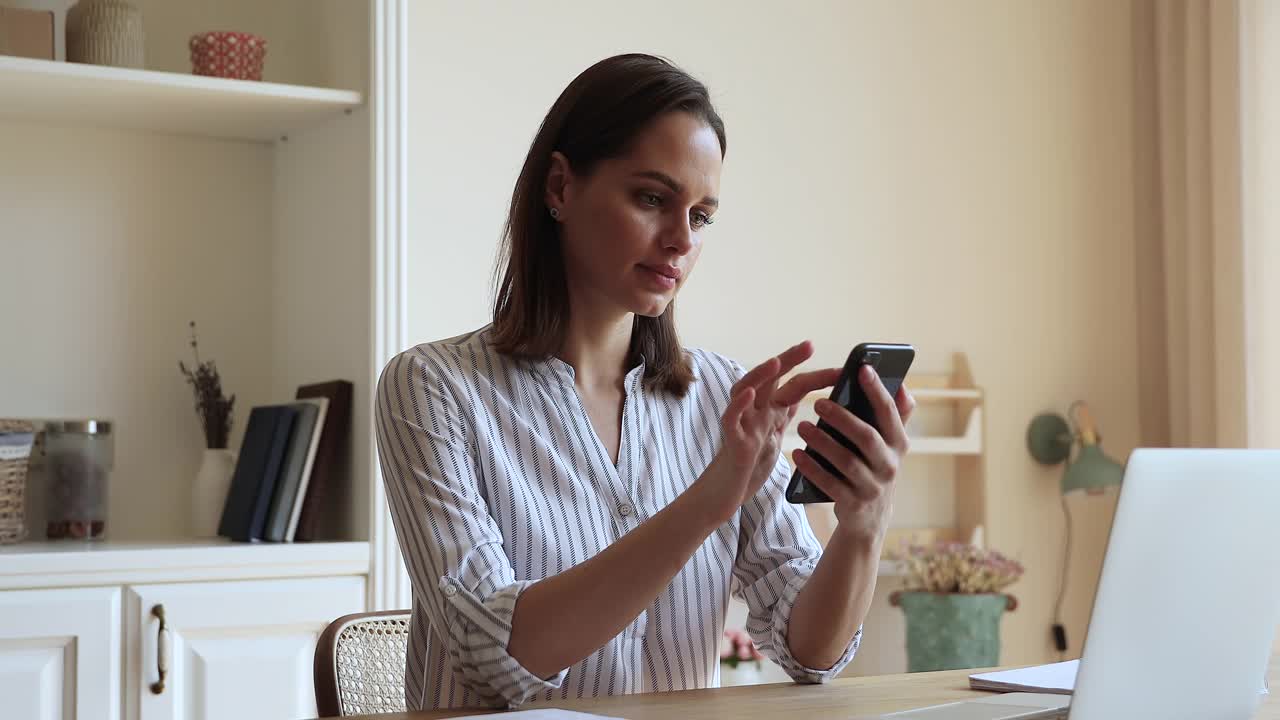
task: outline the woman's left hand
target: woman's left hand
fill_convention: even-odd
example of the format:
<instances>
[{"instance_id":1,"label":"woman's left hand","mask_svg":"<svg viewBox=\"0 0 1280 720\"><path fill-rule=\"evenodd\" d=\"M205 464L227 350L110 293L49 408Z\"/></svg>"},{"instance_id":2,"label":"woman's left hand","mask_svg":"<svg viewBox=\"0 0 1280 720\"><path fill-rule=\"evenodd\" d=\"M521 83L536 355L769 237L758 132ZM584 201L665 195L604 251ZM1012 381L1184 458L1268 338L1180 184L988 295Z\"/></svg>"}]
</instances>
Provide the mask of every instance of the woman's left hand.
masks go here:
<instances>
[{"instance_id":1,"label":"woman's left hand","mask_svg":"<svg viewBox=\"0 0 1280 720\"><path fill-rule=\"evenodd\" d=\"M838 525L835 531L853 540L870 543L881 543L888 527L893 505L898 469L910 446L905 426L915 407L915 400L903 385L896 398L892 398L871 366L863 366L858 373L858 381L872 404L880 432L837 403L825 399L817 401L815 408L820 418L855 444L864 456L863 460L813 423L801 422L797 430L813 452L825 458L843 477L830 473L802 449L793 451L793 460L798 470L834 500L834 510Z\"/></svg>"},{"instance_id":2,"label":"woman's left hand","mask_svg":"<svg viewBox=\"0 0 1280 720\"><path fill-rule=\"evenodd\" d=\"M790 348L745 375L731 390L731 398L750 387L755 392L751 423L765 438L754 464L750 486L757 489L763 485L776 465L785 432L798 410L800 403L809 393L833 386L843 372L841 368L826 369L797 374L779 386L783 377L813 355L813 345L806 340Z\"/></svg>"}]
</instances>

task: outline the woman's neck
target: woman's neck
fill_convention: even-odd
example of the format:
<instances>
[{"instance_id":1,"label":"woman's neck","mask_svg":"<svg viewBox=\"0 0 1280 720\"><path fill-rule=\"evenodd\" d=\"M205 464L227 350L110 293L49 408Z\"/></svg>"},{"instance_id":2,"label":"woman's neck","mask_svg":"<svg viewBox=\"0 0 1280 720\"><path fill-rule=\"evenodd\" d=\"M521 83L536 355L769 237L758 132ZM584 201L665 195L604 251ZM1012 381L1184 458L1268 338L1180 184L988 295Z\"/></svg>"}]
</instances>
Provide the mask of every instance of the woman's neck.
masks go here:
<instances>
[{"instance_id":1,"label":"woman's neck","mask_svg":"<svg viewBox=\"0 0 1280 720\"><path fill-rule=\"evenodd\" d=\"M630 347L634 317L630 312L620 316L613 313L592 313L575 307L571 312L568 330L558 356L574 368L575 384L582 390L593 392L621 389L627 370L627 358Z\"/></svg>"}]
</instances>

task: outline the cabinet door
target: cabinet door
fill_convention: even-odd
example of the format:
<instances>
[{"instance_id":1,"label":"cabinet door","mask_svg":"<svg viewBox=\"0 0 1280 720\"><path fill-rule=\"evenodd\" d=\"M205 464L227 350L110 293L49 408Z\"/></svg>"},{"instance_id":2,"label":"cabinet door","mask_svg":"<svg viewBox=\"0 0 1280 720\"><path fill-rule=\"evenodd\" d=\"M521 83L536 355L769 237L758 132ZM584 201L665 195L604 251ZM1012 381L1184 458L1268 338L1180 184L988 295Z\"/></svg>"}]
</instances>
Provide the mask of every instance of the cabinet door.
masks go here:
<instances>
[{"instance_id":1,"label":"cabinet door","mask_svg":"<svg viewBox=\"0 0 1280 720\"><path fill-rule=\"evenodd\" d=\"M313 654L318 634L337 616L364 610L365 582L363 577L326 578L207 583L158 584L126 587L126 715L129 720L283 720L316 716L312 675ZM162 608L169 662L163 688L159 688L158 655L162 633L155 608Z\"/></svg>"},{"instance_id":2,"label":"cabinet door","mask_svg":"<svg viewBox=\"0 0 1280 720\"><path fill-rule=\"evenodd\" d=\"M118 588L67 588L63 589L7 591L0 592L0 710L0 716L36 720L119 720L121 704L120 691L120 592Z\"/></svg>"}]
</instances>

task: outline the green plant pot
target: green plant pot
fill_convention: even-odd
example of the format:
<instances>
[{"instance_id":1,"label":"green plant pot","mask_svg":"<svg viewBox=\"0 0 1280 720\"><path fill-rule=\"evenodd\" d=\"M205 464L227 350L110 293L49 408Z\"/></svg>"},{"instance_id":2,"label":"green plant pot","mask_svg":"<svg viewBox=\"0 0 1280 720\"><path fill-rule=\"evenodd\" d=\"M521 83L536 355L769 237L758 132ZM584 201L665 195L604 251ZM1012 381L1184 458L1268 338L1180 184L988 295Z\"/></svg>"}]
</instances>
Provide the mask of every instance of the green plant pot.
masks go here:
<instances>
[{"instance_id":1,"label":"green plant pot","mask_svg":"<svg viewBox=\"0 0 1280 720\"><path fill-rule=\"evenodd\" d=\"M1000 623L1003 613L1016 607L1016 600L1007 594L979 594L912 592L894 592L889 601L903 609L906 621L906 635L909 672L992 667L999 664L1000 638Z\"/></svg>"}]
</instances>

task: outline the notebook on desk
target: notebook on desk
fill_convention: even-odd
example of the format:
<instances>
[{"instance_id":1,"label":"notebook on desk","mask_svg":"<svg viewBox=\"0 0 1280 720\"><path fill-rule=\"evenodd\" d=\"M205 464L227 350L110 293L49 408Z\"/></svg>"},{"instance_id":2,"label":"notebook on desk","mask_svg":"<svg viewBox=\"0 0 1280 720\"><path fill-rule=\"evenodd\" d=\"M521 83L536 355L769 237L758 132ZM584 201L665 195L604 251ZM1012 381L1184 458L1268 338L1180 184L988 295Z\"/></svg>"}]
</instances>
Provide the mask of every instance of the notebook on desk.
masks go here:
<instances>
[{"instance_id":1,"label":"notebook on desk","mask_svg":"<svg viewBox=\"0 0 1280 720\"><path fill-rule=\"evenodd\" d=\"M1069 695L1073 693L1080 660L1073 660L1063 662L1003 671L999 671L970 675L970 689L1001 692L1019 692ZM1270 692L1264 675L1260 693L1266 695Z\"/></svg>"},{"instance_id":2,"label":"notebook on desk","mask_svg":"<svg viewBox=\"0 0 1280 720\"><path fill-rule=\"evenodd\" d=\"M970 689L1004 692L1022 692L1060 694L1071 694L1074 688L1080 660L1072 660L1063 662L1011 670L974 674L969 677Z\"/></svg>"}]
</instances>

